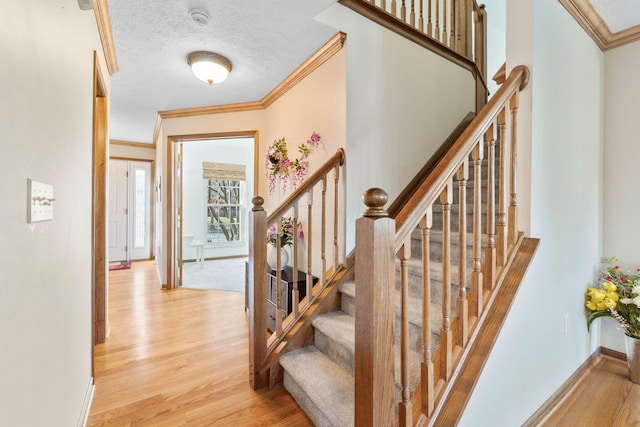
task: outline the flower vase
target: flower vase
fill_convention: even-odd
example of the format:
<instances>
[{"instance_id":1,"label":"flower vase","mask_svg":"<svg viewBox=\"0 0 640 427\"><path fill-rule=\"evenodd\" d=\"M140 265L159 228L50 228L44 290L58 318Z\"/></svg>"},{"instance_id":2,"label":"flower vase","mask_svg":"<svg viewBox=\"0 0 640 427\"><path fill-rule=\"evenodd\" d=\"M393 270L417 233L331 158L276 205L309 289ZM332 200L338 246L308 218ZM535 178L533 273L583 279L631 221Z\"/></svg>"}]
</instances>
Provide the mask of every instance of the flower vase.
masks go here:
<instances>
[{"instance_id":1,"label":"flower vase","mask_svg":"<svg viewBox=\"0 0 640 427\"><path fill-rule=\"evenodd\" d=\"M625 334L625 347L626 351L627 363L629 367L629 378L633 383L640 384L640 339L630 336Z\"/></svg>"},{"instance_id":2,"label":"flower vase","mask_svg":"<svg viewBox=\"0 0 640 427\"><path fill-rule=\"evenodd\" d=\"M271 270L276 270L277 266L277 249L275 246L269 245L269 248L267 252L267 262ZM284 270L285 266L287 266L289 259L289 255L285 248L280 248L280 262L281 270Z\"/></svg>"}]
</instances>

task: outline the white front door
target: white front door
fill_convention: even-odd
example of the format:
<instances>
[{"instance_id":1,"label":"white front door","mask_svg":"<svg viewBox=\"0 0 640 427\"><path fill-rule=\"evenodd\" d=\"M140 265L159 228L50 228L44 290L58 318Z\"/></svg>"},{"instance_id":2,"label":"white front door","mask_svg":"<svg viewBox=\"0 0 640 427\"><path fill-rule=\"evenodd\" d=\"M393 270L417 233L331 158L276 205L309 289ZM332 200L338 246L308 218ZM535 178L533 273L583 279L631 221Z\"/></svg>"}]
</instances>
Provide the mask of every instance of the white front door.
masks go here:
<instances>
[{"instance_id":1,"label":"white front door","mask_svg":"<svg viewBox=\"0 0 640 427\"><path fill-rule=\"evenodd\" d=\"M108 202L109 208L108 243L109 251L108 256L110 262L127 260L127 242L128 238L127 234L128 222L127 214L128 204L128 162L119 160L111 160L109 166L109 198Z\"/></svg>"}]
</instances>

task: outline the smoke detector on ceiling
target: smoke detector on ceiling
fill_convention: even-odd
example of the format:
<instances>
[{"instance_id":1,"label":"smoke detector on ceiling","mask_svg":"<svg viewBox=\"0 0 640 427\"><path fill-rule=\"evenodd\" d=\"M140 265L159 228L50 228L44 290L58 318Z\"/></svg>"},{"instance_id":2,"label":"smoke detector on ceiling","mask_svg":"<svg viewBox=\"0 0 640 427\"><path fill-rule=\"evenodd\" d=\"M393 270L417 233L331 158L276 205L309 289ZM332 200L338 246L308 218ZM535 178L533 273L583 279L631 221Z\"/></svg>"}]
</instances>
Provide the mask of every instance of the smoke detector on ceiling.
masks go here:
<instances>
[{"instance_id":1,"label":"smoke detector on ceiling","mask_svg":"<svg viewBox=\"0 0 640 427\"><path fill-rule=\"evenodd\" d=\"M210 17L209 15L205 10L195 8L188 11L189 15L192 21L197 25L201 27L206 27L208 24Z\"/></svg>"}]
</instances>

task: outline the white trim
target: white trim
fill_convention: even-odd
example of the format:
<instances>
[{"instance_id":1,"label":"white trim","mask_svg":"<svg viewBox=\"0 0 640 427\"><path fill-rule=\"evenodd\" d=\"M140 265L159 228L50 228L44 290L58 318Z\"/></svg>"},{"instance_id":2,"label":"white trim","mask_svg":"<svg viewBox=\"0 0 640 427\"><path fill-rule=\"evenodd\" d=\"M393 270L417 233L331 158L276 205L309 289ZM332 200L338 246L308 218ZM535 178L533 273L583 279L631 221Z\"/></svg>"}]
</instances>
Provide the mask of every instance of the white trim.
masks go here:
<instances>
[{"instance_id":1,"label":"white trim","mask_svg":"<svg viewBox=\"0 0 640 427\"><path fill-rule=\"evenodd\" d=\"M95 389L94 378L90 376L90 379L87 390L86 389L85 397L83 402L82 409L78 423L78 427L86 427L88 422L89 415L93 399Z\"/></svg>"}]
</instances>

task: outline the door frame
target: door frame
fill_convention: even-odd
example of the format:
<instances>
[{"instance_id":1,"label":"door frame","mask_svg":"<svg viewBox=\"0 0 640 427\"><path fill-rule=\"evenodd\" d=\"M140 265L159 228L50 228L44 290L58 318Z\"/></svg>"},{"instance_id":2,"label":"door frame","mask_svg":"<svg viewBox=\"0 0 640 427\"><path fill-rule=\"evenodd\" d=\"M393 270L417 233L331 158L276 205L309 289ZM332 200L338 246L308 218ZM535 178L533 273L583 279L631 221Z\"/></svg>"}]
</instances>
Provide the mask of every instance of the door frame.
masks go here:
<instances>
[{"instance_id":1,"label":"door frame","mask_svg":"<svg viewBox=\"0 0 640 427\"><path fill-rule=\"evenodd\" d=\"M108 293L107 254L107 211L107 191L108 179L107 175L108 167L108 115L109 97L98 55L94 50L93 57L93 108L92 155L92 300L92 376L94 371L93 360L94 345L106 342L109 333L107 297Z\"/></svg>"},{"instance_id":2,"label":"door frame","mask_svg":"<svg viewBox=\"0 0 640 427\"><path fill-rule=\"evenodd\" d=\"M254 198L258 190L258 164L259 130L243 131L173 135L167 136L167 158L166 156L167 175L166 184L167 182L166 202L164 206L165 211L166 243L166 282L162 287L166 289L174 289L178 287L176 281L176 259L180 248L178 242L174 242L174 238L176 231L176 222L174 216L175 211L181 202L175 198L177 187L176 178L173 172L177 164L176 148L179 143L190 141L197 141L215 139L248 138L253 138L254 142Z\"/></svg>"},{"instance_id":3,"label":"door frame","mask_svg":"<svg viewBox=\"0 0 640 427\"><path fill-rule=\"evenodd\" d=\"M149 238L150 250L150 260L155 260L155 243L156 235L155 231L156 223L155 213L156 205L156 193L155 188L157 184L155 183L156 161L148 159L132 157L118 156L110 156L108 160L118 160L136 162L145 162L150 163L150 205L149 209L150 219L150 234ZM140 146L140 143L120 144L125 145ZM150 149L155 147L148 143Z\"/></svg>"}]
</instances>

